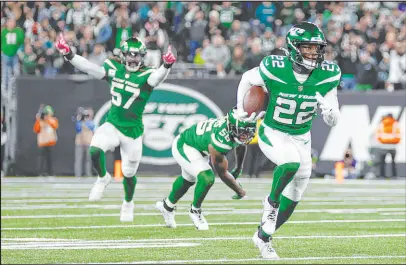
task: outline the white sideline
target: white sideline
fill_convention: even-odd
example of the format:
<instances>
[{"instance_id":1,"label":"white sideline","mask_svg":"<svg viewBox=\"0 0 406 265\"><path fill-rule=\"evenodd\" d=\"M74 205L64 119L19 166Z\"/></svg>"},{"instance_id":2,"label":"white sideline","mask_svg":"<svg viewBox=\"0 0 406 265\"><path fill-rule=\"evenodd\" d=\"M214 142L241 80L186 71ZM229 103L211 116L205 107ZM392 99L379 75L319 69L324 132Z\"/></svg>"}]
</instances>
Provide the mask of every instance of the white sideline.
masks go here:
<instances>
[{"instance_id":1,"label":"white sideline","mask_svg":"<svg viewBox=\"0 0 406 265\"><path fill-rule=\"evenodd\" d=\"M235 265L237 262L252 261L259 261L273 263L280 261L289 261L312 260L326 260L333 259L331 260L350 259L379 259L402 258L406 258L406 256L392 256L386 255L388 256L345 256L333 257L335 256L329 257L311 257L289 258L281 258L278 260L267 260L260 258L236 259L220 259L198 260L166 260L150 261L152 260L145 261L127 262L105 263L84 263L87 264L172 264L193 263L198 263L202 264L211 262L214 263L219 264L223 262L234 262ZM80 263L75 263L78 264Z\"/></svg>"},{"instance_id":2,"label":"white sideline","mask_svg":"<svg viewBox=\"0 0 406 265\"><path fill-rule=\"evenodd\" d=\"M353 214L366 214L386 212L393 212L397 213L396 215L406 214L406 208L376 208L354 209L345 208L341 209L308 209L296 210L295 213L315 213L338 214L342 214L346 213ZM120 215L117 213L103 213L101 214L66 214L44 215L7 215L1 216L1 219L32 219L67 218L77 218L100 217L115 217ZM207 212L205 209L204 213L206 216L211 215L227 215L250 214L258 214L262 213L263 209L235 209L231 208L227 209L213 208L209 208ZM158 212L145 212L137 213L136 211L135 216L159 216L162 214ZM180 212L180 211L175 214L178 215L188 215L188 212ZM117 207L120 208L119 204Z\"/></svg>"},{"instance_id":3,"label":"white sideline","mask_svg":"<svg viewBox=\"0 0 406 265\"><path fill-rule=\"evenodd\" d=\"M57 230L80 229L100 229L123 228L150 227L164 227L164 224L144 224L142 225L114 225L106 226L108 225L100 226L75 226L53 227L10 227L6 228L2 227L1 231L29 230ZM382 222L405 222L406 219L378 219L376 220L318 220L296 221L288 221L287 224L305 224L328 223L359 223ZM210 226L239 225L258 225L260 222L231 222L227 223L209 223ZM195 226L192 224L177 224L177 226Z\"/></svg>"}]
</instances>

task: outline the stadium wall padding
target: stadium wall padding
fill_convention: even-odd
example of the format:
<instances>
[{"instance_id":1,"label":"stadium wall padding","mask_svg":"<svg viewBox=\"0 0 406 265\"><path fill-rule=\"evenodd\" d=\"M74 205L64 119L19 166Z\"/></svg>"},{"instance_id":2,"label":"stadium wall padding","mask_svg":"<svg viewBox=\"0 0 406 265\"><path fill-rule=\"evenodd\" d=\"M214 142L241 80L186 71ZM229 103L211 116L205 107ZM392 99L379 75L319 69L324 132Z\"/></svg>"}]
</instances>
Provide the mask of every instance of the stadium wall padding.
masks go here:
<instances>
[{"instance_id":1,"label":"stadium wall padding","mask_svg":"<svg viewBox=\"0 0 406 265\"><path fill-rule=\"evenodd\" d=\"M59 120L58 141L54 149L54 169L55 175L74 175L74 148L75 128L72 118L79 106L92 107L96 112L109 101L110 94L107 82L91 79L81 76L71 76L52 79L46 79L39 77L21 77L17 79L17 129L17 139L15 169L16 175L36 176L37 174L39 152L36 143L36 136L32 129L40 103L52 105ZM168 142L187 125L202 118L219 116L219 109L225 114L236 104L236 93L239 79L168 79L159 90L154 91L148 115L148 120L158 119L158 123L154 120L155 132L147 133L150 137L148 147L143 151L148 153L148 162L142 162L138 172L142 173L175 175L180 173L180 169L177 164L173 164L168 156ZM398 150L397 158L398 162L398 175L405 176L405 108L406 91L390 93L383 91L371 92L339 92L339 100L343 114L341 124L336 131L325 125L321 117L316 117L313 122L312 137L312 146L321 155L317 167L317 172L330 174L336 159L344 155L343 150L351 144L354 150L354 157L362 161L367 161L368 151L365 146L368 135L361 135L373 129L375 123L379 122L381 114L394 113L401 121L403 138ZM167 148L158 152L161 158L155 161L153 157L154 139L153 134L163 138L158 140L158 149ZM112 153L107 158L109 172L113 170ZM249 164L251 156L249 149L245 165ZM229 154L230 165L233 165L233 154ZM164 143L164 147L159 143Z\"/></svg>"}]
</instances>

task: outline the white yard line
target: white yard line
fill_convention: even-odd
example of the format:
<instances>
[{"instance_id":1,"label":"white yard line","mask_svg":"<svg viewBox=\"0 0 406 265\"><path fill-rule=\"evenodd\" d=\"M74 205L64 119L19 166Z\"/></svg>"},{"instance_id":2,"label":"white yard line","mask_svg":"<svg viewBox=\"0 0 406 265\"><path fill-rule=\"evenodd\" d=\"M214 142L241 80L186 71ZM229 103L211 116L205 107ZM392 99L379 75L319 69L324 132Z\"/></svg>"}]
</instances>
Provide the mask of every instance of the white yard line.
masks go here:
<instances>
[{"instance_id":1,"label":"white yard line","mask_svg":"<svg viewBox=\"0 0 406 265\"><path fill-rule=\"evenodd\" d=\"M300 209L295 211L295 213L315 213L338 214L368 214L384 212L393 212L406 211L406 208L379 208L351 209L345 208L343 209ZM39 219L60 218L64 219L69 218L77 218L100 217L114 217L120 215L117 213L104 213L102 214L66 214L44 215L9 215L1 216L1 219ZM204 212L206 216L211 215L230 215L253 214L259 214L264 211L261 209L249 209L217 208L208 208ZM135 213L135 216L159 216L162 214L158 212L143 212L139 213ZM188 212L181 212L177 211L176 215L188 215ZM119 209L120 205L116 208ZM76 208L82 208L81 206Z\"/></svg>"},{"instance_id":2,"label":"white yard line","mask_svg":"<svg viewBox=\"0 0 406 265\"><path fill-rule=\"evenodd\" d=\"M166 243L135 243L115 245L110 245L109 243L99 244L88 243L84 244L80 244L58 243L54 242L49 244L44 244L38 242L34 244L23 244L13 245L1 244L1 250L38 250L42 249L51 250L63 250L95 249L115 249L152 248L165 248L188 247L195 247L201 245L198 243L190 243L180 242L168 244Z\"/></svg>"},{"instance_id":3,"label":"white yard line","mask_svg":"<svg viewBox=\"0 0 406 265\"><path fill-rule=\"evenodd\" d=\"M67 242L68 244L91 243L97 244L100 243L125 243L148 242L156 242L189 241L207 241L240 240L249 240L253 237L213 237L207 238L203 237L191 238L183 238L149 239L136 239L114 240L96 240L74 239L48 238L6 238L1 238L2 244L27 244L50 243L60 242L64 244ZM363 235L344 235L346 236L333 235L295 236L274 236L273 239L331 239L340 238L344 239L349 238L375 238L398 237L406 237L406 234L367 234Z\"/></svg>"},{"instance_id":4,"label":"white yard line","mask_svg":"<svg viewBox=\"0 0 406 265\"><path fill-rule=\"evenodd\" d=\"M152 260L145 261L127 262L105 263L86 263L89 264L175 264L194 263L198 263L202 264L209 263L213 263L220 264L224 262L231 262L235 264L239 262L257 261L264 262L292 261L318 260L333 260L350 259L348 260L355 259L381 259L402 258L406 258L406 256L398 255L400 256L392 256L388 255L386 256L339 256L311 257L287 258L281 258L277 260L267 260L260 258L235 259L218 259L196 260L162 260L150 261Z\"/></svg>"},{"instance_id":5,"label":"white yard line","mask_svg":"<svg viewBox=\"0 0 406 265\"><path fill-rule=\"evenodd\" d=\"M29 230L58 230L81 229L101 229L124 228L151 227L163 227L165 224L143 224L141 225L113 225L107 226L109 225L99 226L75 226L53 227L10 227L6 228L2 227L1 231ZM406 219L388 219L366 220L318 220L296 221L289 221L286 223L293 224L306 224L329 223L355 223L388 222L401 222L405 223ZM210 226L240 225L258 225L260 222L228 222L224 223L209 223ZM183 226L193 226L193 224L177 224L178 227Z\"/></svg>"}]
</instances>

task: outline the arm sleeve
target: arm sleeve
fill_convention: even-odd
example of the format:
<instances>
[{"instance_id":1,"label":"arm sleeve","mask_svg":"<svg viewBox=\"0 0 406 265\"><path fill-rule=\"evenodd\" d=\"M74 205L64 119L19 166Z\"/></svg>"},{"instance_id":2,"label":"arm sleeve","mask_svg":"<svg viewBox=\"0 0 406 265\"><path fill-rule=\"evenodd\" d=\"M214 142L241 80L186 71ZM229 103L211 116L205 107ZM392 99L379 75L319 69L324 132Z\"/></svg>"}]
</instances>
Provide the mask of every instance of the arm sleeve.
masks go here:
<instances>
[{"instance_id":1,"label":"arm sleeve","mask_svg":"<svg viewBox=\"0 0 406 265\"><path fill-rule=\"evenodd\" d=\"M96 78L97 79L102 79L106 76L106 72L104 68L100 66L93 63L81 56L76 54L70 61L74 67L75 67L81 71L86 73Z\"/></svg>"},{"instance_id":2,"label":"arm sleeve","mask_svg":"<svg viewBox=\"0 0 406 265\"><path fill-rule=\"evenodd\" d=\"M337 95L337 88L334 88L326 94L324 98L330 107L331 105L332 110L329 114L325 115L323 115L323 119L326 124L330 126L335 126L337 123L340 115L339 106Z\"/></svg>"},{"instance_id":3,"label":"arm sleeve","mask_svg":"<svg viewBox=\"0 0 406 265\"><path fill-rule=\"evenodd\" d=\"M38 134L40 131L40 123L39 119L36 119L36 120L33 127L33 131Z\"/></svg>"},{"instance_id":4,"label":"arm sleeve","mask_svg":"<svg viewBox=\"0 0 406 265\"><path fill-rule=\"evenodd\" d=\"M259 72L259 67L256 67L244 73L239 84L237 92L237 108L241 110L243 109L243 100L246 93L249 89L251 87L255 85L258 86L265 86L265 84Z\"/></svg>"},{"instance_id":5,"label":"arm sleeve","mask_svg":"<svg viewBox=\"0 0 406 265\"><path fill-rule=\"evenodd\" d=\"M75 127L76 129L76 133L80 133L82 131L81 122L82 121L76 121Z\"/></svg>"},{"instance_id":6,"label":"arm sleeve","mask_svg":"<svg viewBox=\"0 0 406 265\"><path fill-rule=\"evenodd\" d=\"M151 87L155 87L162 83L167 77L170 71L170 68L165 68L164 65L162 65L150 75L147 81L147 82Z\"/></svg>"}]
</instances>

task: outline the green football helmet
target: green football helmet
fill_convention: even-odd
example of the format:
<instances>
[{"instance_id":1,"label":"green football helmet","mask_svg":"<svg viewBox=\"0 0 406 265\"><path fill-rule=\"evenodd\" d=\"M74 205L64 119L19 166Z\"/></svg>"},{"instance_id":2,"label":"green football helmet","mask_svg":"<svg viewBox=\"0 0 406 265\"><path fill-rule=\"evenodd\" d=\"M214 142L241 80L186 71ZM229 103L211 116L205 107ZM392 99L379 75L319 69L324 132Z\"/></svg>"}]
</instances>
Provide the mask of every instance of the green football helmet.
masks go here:
<instances>
[{"instance_id":1,"label":"green football helmet","mask_svg":"<svg viewBox=\"0 0 406 265\"><path fill-rule=\"evenodd\" d=\"M289 58L293 63L295 65L306 68L308 70L312 70L318 68L324 60L325 48L327 44L324 34L318 26L312 23L308 22L301 22L303 23L294 26L290 29L286 36L286 42L288 50L288 54Z\"/></svg>"},{"instance_id":2,"label":"green football helmet","mask_svg":"<svg viewBox=\"0 0 406 265\"><path fill-rule=\"evenodd\" d=\"M227 127L230 134L232 138L235 142L239 144L246 145L254 138L256 129L256 121L252 122L248 122L242 121L238 119L234 112L235 109L233 109L228 112L227 116Z\"/></svg>"},{"instance_id":3,"label":"green football helmet","mask_svg":"<svg viewBox=\"0 0 406 265\"><path fill-rule=\"evenodd\" d=\"M120 56L123 64L125 64L126 68L129 72L136 72L142 66L144 62L144 58L146 54L146 47L144 43L140 40L137 38L133 37L126 40L128 41L123 42L120 48L121 52Z\"/></svg>"}]
</instances>

